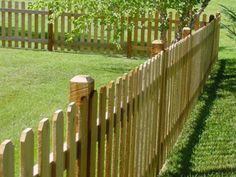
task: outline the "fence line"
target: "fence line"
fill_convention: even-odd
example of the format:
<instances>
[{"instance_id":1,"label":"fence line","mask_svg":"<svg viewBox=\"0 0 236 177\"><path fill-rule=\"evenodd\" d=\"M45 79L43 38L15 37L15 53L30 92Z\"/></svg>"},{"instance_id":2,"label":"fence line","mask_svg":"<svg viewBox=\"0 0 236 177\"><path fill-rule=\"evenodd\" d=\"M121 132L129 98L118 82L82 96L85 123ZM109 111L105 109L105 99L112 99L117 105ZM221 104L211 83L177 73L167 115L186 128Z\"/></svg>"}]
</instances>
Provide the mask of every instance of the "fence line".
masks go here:
<instances>
[{"instance_id":1,"label":"fence line","mask_svg":"<svg viewBox=\"0 0 236 177\"><path fill-rule=\"evenodd\" d=\"M220 15L216 15L218 16L208 24L189 36L185 29L183 39L158 53L155 52L164 48L163 44L153 45L153 57L140 66L119 78L115 81L111 81L108 86L101 87L99 91L94 90L94 80L88 76L76 76L70 82L70 102L66 113L66 139L64 139L64 121L63 112L59 110L55 112L50 127L50 121L46 118L40 121L38 128L38 162L34 166L34 134L32 129L28 128L22 132L20 140L21 146L20 169L21 177L63 177L65 173L70 177L78 176L83 177L89 176L90 177L108 177L112 176L117 177L136 177L157 176L166 160L183 128L184 124L196 101L215 61L217 60L218 56L220 21ZM14 157L14 146L10 140L6 140L0 146L0 177L11 177L15 176L14 167L15 162ZM49 139L52 131L52 141ZM157 45L161 49L154 49ZM50 146L52 146L52 152L50 152Z\"/></svg>"},{"instance_id":2,"label":"fence line","mask_svg":"<svg viewBox=\"0 0 236 177\"><path fill-rule=\"evenodd\" d=\"M68 13L64 13L55 20L53 24L48 24L50 20L48 20L50 12L45 9L37 10L32 10L28 8L28 3L23 2L1 1L0 8L1 36L0 34L1 47L27 48L42 49L66 51L76 51L80 50L97 51L109 53L113 51L118 52L116 46L112 43L114 30L105 30L109 28L109 26L103 24L101 18L99 18L92 23L88 31L85 32L79 37L74 38L73 42L67 42L67 38L66 34L70 32L74 29L73 19L77 18L82 14ZM151 47L152 41L159 38L159 15L158 13L151 15L146 14L132 19L127 20L135 25L131 31L123 30L118 43L121 45L122 49L120 52L125 53L130 57L137 54L148 55ZM169 46L174 38L175 40L175 33L178 29L179 19L178 15L171 12L169 14L169 29L167 33L167 45ZM207 16L204 14L195 24L195 31L206 23ZM125 17L119 26L126 21Z\"/></svg>"}]
</instances>

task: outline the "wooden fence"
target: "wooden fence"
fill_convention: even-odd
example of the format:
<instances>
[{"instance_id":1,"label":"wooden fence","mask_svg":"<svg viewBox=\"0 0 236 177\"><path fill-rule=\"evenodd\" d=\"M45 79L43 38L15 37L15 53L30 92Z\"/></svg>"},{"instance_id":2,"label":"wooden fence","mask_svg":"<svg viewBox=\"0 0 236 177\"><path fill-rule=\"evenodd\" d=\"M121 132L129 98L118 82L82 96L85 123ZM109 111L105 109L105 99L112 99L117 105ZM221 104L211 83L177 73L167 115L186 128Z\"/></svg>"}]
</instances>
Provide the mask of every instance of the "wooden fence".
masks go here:
<instances>
[{"instance_id":1,"label":"wooden fence","mask_svg":"<svg viewBox=\"0 0 236 177\"><path fill-rule=\"evenodd\" d=\"M38 152L37 164L34 166L34 134L32 129L28 128L22 132L20 140L20 177L62 177L66 174L69 177L73 177L77 176L84 177L119 177L138 177L157 176L163 166L177 139L182 130L183 126L197 99L214 63L218 57L218 53L220 22L220 14L217 18L213 19L210 23L190 35L184 35L182 40L161 51L143 64L119 78L115 81L111 81L108 86L101 87L99 91L94 90L94 80L88 76L78 76L73 78L70 82L70 101L71 101L66 112L66 131L65 131L63 112L59 110L55 112L51 122L46 118L40 121L37 132ZM14 167L15 162L14 157L14 146L10 140L6 140L0 146L0 177L11 177L15 176ZM153 52L158 50L153 46ZM64 132L66 132L66 137L64 140ZM52 133L52 139L50 139L50 133Z\"/></svg>"},{"instance_id":2,"label":"wooden fence","mask_svg":"<svg viewBox=\"0 0 236 177\"><path fill-rule=\"evenodd\" d=\"M0 39L2 47L27 48L67 51L82 51L86 50L91 51L98 51L108 53L112 51L118 52L116 48L112 42L113 38L114 30L104 30L109 27L101 23L101 19L99 19L94 21L89 30L79 37L75 38L73 42L67 42L67 38L66 34L71 32L74 28L73 19L77 18L81 14L66 13L60 16L59 18L55 20L54 24L48 24L49 11L45 10L30 10L28 7L28 3L11 1L0 1L0 20L1 32ZM152 41L159 38L159 14L157 13L153 15L143 15L131 20L134 25L133 30L128 32L127 30L122 31L122 33L119 42L122 48L122 53L126 52L128 56L135 55L135 54L148 55L150 50ZM175 37L175 33L178 29L179 22L179 18L177 14L172 14L170 11L169 18L169 29L167 33L168 47ZM207 16L203 15L200 21L198 20L195 25L195 29L198 29L206 23ZM122 25L121 23L116 25Z\"/></svg>"}]
</instances>

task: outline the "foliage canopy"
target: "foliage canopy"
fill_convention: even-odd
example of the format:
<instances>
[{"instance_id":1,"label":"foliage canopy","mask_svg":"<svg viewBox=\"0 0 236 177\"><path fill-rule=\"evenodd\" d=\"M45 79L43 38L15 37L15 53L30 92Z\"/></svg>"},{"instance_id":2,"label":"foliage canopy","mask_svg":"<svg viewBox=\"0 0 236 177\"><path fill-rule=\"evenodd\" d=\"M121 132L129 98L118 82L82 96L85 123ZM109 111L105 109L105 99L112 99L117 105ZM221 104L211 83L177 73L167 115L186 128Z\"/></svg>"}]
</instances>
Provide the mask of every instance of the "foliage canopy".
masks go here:
<instances>
[{"instance_id":1,"label":"foliage canopy","mask_svg":"<svg viewBox=\"0 0 236 177\"><path fill-rule=\"evenodd\" d=\"M131 19L140 14L158 12L160 15L160 19L161 23L160 28L161 33L160 38L164 41L166 36L165 32L168 27L168 11L175 10L179 13L181 21L180 25L180 29L185 26L188 26L194 15L198 10L200 5L210 1L211 0L35 0L37 1L33 4L33 8L37 8L48 7L52 14L51 18L55 18L62 13L67 12L79 12L83 14L73 21L75 28L70 35L70 39L73 39L74 36L80 35L84 31L88 30L90 24L95 20L97 20L109 26L108 30L115 28L115 42L119 37L123 29L131 29L133 24L132 20L127 20L127 18ZM121 23L121 21L123 25L117 25Z\"/></svg>"}]
</instances>

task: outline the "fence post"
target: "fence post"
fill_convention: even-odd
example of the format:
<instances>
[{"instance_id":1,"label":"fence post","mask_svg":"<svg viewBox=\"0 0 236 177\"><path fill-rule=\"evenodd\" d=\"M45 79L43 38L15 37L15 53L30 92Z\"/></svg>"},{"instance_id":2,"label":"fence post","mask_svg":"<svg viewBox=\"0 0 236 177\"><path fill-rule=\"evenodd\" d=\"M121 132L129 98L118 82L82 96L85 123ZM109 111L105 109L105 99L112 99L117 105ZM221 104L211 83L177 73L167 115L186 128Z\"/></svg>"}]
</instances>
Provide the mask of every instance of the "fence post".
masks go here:
<instances>
[{"instance_id":1,"label":"fence post","mask_svg":"<svg viewBox=\"0 0 236 177\"><path fill-rule=\"evenodd\" d=\"M77 132L81 133L80 136L80 141L81 139L80 146L80 151L78 152L79 156L79 162L78 166L80 175L86 177L89 173L88 174L89 169L90 151L91 147L90 141L91 137L90 120L91 109L90 107L91 101L91 97L94 92L94 79L91 77L87 75L80 75L73 77L70 81L70 92L69 99L71 102L75 102L79 110L81 111L83 105L83 109L87 107L86 111L88 112L81 112L76 124L77 124L76 131ZM83 98L87 98L86 100L85 102ZM79 125L83 125L83 127L81 126Z\"/></svg>"},{"instance_id":2,"label":"fence post","mask_svg":"<svg viewBox=\"0 0 236 177\"><path fill-rule=\"evenodd\" d=\"M52 22L48 22L48 51L53 51L53 46L54 42L53 35L53 23ZM48 17L49 15L48 19L49 18L48 20L50 20L50 16L52 13L53 12L49 10Z\"/></svg>"},{"instance_id":3,"label":"fence post","mask_svg":"<svg viewBox=\"0 0 236 177\"><path fill-rule=\"evenodd\" d=\"M215 19L215 17L212 13L209 17L209 23Z\"/></svg>"},{"instance_id":4,"label":"fence post","mask_svg":"<svg viewBox=\"0 0 236 177\"><path fill-rule=\"evenodd\" d=\"M155 56L156 55L162 51L164 50L164 41L160 40L155 40L152 42L151 53L151 57Z\"/></svg>"},{"instance_id":5,"label":"fence post","mask_svg":"<svg viewBox=\"0 0 236 177\"><path fill-rule=\"evenodd\" d=\"M187 27L184 27L182 31L182 39L183 39L190 35L191 33L191 28Z\"/></svg>"},{"instance_id":6,"label":"fence post","mask_svg":"<svg viewBox=\"0 0 236 177\"><path fill-rule=\"evenodd\" d=\"M73 77L70 81L70 93L69 98L70 102L75 102L78 108L80 105L82 97L87 97L88 99L94 89L94 79L91 77L87 75L80 75Z\"/></svg>"}]
</instances>

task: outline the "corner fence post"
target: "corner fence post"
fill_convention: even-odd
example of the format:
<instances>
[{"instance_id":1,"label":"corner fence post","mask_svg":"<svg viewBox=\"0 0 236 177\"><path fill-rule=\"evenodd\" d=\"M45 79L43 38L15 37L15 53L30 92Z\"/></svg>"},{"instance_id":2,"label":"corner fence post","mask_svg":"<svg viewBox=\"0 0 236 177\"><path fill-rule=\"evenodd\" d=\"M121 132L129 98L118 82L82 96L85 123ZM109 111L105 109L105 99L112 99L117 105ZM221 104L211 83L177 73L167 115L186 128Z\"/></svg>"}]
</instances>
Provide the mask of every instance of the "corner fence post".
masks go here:
<instances>
[{"instance_id":1,"label":"corner fence post","mask_svg":"<svg viewBox=\"0 0 236 177\"><path fill-rule=\"evenodd\" d=\"M156 55L162 51L164 50L164 41L160 40L155 40L152 42L151 53L151 57L155 56Z\"/></svg>"},{"instance_id":2,"label":"corner fence post","mask_svg":"<svg viewBox=\"0 0 236 177\"><path fill-rule=\"evenodd\" d=\"M92 95L94 92L94 79L91 77L87 75L80 75L73 77L70 81L70 93L69 98L70 102L75 102L78 108L78 116L76 124L76 130L80 135L80 140L79 149L77 149L78 165L79 176L84 176L84 177L88 176L89 163L90 157L90 147L91 149L90 140L91 136L90 133L89 128L91 113L91 100Z\"/></svg>"},{"instance_id":3,"label":"corner fence post","mask_svg":"<svg viewBox=\"0 0 236 177\"><path fill-rule=\"evenodd\" d=\"M48 51L53 51L54 40L53 33L53 23L49 21L48 24ZM49 10L48 16L48 20L50 20L50 16L52 13L53 12Z\"/></svg>"},{"instance_id":4,"label":"corner fence post","mask_svg":"<svg viewBox=\"0 0 236 177\"><path fill-rule=\"evenodd\" d=\"M209 17L209 23L215 19L215 17L212 13Z\"/></svg>"},{"instance_id":5,"label":"corner fence post","mask_svg":"<svg viewBox=\"0 0 236 177\"><path fill-rule=\"evenodd\" d=\"M190 35L191 33L191 28L187 27L184 27L182 31L182 39L183 39Z\"/></svg>"},{"instance_id":6,"label":"corner fence post","mask_svg":"<svg viewBox=\"0 0 236 177\"><path fill-rule=\"evenodd\" d=\"M80 106L81 100L83 97L87 97L89 100L89 97L94 89L94 79L91 77L87 75L80 75L73 77L70 81L70 93L69 98L70 102L75 102L78 108Z\"/></svg>"}]
</instances>

